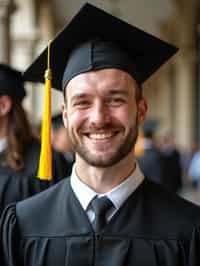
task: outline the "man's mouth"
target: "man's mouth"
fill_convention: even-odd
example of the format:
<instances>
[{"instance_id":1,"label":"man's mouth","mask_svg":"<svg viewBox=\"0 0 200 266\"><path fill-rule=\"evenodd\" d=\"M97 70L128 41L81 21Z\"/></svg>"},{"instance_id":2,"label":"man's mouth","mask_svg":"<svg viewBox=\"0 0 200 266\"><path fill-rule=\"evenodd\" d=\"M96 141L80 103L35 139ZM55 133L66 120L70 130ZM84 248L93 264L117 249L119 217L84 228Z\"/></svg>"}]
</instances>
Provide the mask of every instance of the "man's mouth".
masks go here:
<instances>
[{"instance_id":1,"label":"man's mouth","mask_svg":"<svg viewBox=\"0 0 200 266\"><path fill-rule=\"evenodd\" d=\"M115 131L111 132L101 133L91 133L87 134L88 137L93 140L103 140L111 138L117 134L117 132Z\"/></svg>"}]
</instances>

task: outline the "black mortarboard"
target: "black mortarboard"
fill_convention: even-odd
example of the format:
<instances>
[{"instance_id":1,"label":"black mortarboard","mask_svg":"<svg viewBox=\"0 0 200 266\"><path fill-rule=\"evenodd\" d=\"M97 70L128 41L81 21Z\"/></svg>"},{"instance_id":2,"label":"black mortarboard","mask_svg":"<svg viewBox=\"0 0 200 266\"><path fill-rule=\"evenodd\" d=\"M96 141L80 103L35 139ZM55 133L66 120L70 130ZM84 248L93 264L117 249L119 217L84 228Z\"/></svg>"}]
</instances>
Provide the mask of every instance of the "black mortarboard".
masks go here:
<instances>
[{"instance_id":1,"label":"black mortarboard","mask_svg":"<svg viewBox=\"0 0 200 266\"><path fill-rule=\"evenodd\" d=\"M22 73L13 68L8 65L4 64L0 64L0 95L8 95L12 97L21 101L24 97L26 95L24 87L24 83L22 75Z\"/></svg>"},{"instance_id":2,"label":"black mortarboard","mask_svg":"<svg viewBox=\"0 0 200 266\"><path fill-rule=\"evenodd\" d=\"M52 81L52 86L60 90L64 87L70 79L79 74L92 70L107 68L119 68L126 71L132 75L136 81L140 84L146 80L164 63L177 51L177 48L129 24L89 4L85 4L82 8L59 34L55 38L51 44L51 57ZM25 79L34 82L44 82L44 73L47 63L47 47L41 54L25 72L24 75Z\"/></svg>"}]
</instances>

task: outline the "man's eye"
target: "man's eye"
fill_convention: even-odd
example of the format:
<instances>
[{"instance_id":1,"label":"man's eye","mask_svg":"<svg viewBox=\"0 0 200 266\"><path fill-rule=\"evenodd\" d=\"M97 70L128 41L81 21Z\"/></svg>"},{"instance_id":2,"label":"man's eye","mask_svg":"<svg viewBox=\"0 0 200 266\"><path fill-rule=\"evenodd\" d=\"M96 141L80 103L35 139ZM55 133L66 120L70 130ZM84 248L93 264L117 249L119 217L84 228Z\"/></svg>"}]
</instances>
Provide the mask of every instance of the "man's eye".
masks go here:
<instances>
[{"instance_id":1,"label":"man's eye","mask_svg":"<svg viewBox=\"0 0 200 266\"><path fill-rule=\"evenodd\" d=\"M78 101L80 102L76 102L72 105L75 107L84 107L89 106L89 101Z\"/></svg>"},{"instance_id":2,"label":"man's eye","mask_svg":"<svg viewBox=\"0 0 200 266\"><path fill-rule=\"evenodd\" d=\"M115 105L119 105L126 102L125 101L123 98L113 98L109 100L109 103Z\"/></svg>"}]
</instances>

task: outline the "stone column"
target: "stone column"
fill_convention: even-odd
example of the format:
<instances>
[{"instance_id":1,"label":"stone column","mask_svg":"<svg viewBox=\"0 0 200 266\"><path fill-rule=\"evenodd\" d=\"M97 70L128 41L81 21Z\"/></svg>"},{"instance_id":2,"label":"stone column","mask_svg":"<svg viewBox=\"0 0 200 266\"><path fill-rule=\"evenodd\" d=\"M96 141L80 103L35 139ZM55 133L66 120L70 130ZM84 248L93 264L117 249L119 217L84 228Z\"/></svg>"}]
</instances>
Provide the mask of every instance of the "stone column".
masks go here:
<instances>
[{"instance_id":1,"label":"stone column","mask_svg":"<svg viewBox=\"0 0 200 266\"><path fill-rule=\"evenodd\" d=\"M176 25L175 34L176 43L180 49L178 55L176 62L175 83L175 95L176 102L174 118L175 135L179 145L184 149L189 149L193 145L195 134L195 117L196 119L195 108L196 71L195 36L194 34L195 20L198 1L196 0L186 1L188 0L176 0L175 2L177 6L177 13L174 19L174 25Z\"/></svg>"},{"instance_id":2,"label":"stone column","mask_svg":"<svg viewBox=\"0 0 200 266\"><path fill-rule=\"evenodd\" d=\"M12 12L14 9L14 5L12 0L0 0L0 38L1 42L0 49L0 62L9 63L10 55L10 16Z\"/></svg>"},{"instance_id":3,"label":"stone column","mask_svg":"<svg viewBox=\"0 0 200 266\"><path fill-rule=\"evenodd\" d=\"M20 71L24 71L29 65L32 62L35 55L35 48L38 38L38 31L35 22L36 21L35 14L36 9L34 0L15 0L16 10L12 16L11 23L11 39L12 47L10 55L10 62L12 66L20 70ZM33 84L26 84L26 90L27 96L23 103L26 110L27 110L32 122L34 123L36 119L35 110L37 110L35 99L35 92Z\"/></svg>"},{"instance_id":4,"label":"stone column","mask_svg":"<svg viewBox=\"0 0 200 266\"><path fill-rule=\"evenodd\" d=\"M13 36L12 40L14 44L12 48L11 61L13 66L22 71L23 71L29 66L33 59L34 55L34 49L37 41L36 34L35 35L33 31L31 32L30 30L30 34L32 38L26 38L26 36L21 36L18 38L14 36ZM35 110L37 110L36 105L35 98L35 94L36 92L34 88L34 84L30 83L25 83L26 91L26 97L23 103L23 104L29 115L32 122L35 123L36 119Z\"/></svg>"},{"instance_id":5,"label":"stone column","mask_svg":"<svg viewBox=\"0 0 200 266\"><path fill-rule=\"evenodd\" d=\"M166 90L164 98L168 102L165 108L167 114L167 123L171 128L179 148L186 150L190 148L194 141L195 131L195 121L196 117L195 110L196 68L195 39L194 33L195 21L198 0L192 0L188 2L187 0L173 0L175 7L175 13L168 19L161 32L168 37L168 40L179 47L179 51L175 57L171 60L173 68L165 74L166 79L163 76L163 89Z\"/></svg>"},{"instance_id":6,"label":"stone column","mask_svg":"<svg viewBox=\"0 0 200 266\"><path fill-rule=\"evenodd\" d=\"M195 79L194 75L195 71L195 61L192 55L192 51L185 51L185 53L180 53L179 57L177 61L176 76L176 89L175 93L176 103L176 110L174 115L175 121L175 133L180 146L185 149L189 149L192 145L194 140L194 127L195 117L194 110L195 112L194 105L195 105L194 98Z\"/></svg>"}]
</instances>

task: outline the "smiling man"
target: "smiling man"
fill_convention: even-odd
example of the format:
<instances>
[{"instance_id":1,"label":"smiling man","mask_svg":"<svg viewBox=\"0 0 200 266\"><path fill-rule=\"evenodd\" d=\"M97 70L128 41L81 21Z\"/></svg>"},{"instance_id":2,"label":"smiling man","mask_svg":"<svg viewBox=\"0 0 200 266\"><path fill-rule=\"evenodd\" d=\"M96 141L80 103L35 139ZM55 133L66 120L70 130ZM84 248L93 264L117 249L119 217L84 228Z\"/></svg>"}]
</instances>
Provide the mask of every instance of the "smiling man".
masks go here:
<instances>
[{"instance_id":1,"label":"smiling man","mask_svg":"<svg viewBox=\"0 0 200 266\"><path fill-rule=\"evenodd\" d=\"M135 168L134 157L134 147L138 132L138 124L144 120L147 107L144 98L136 99L136 91L140 89L134 79L127 73L120 69L108 68L109 69L96 70L80 74L73 78L68 84L66 88L66 104L63 105L63 110L64 122L69 134L71 141L76 152L76 171L78 175L82 180L96 191L105 193L125 180ZM120 173L123 169L123 175Z\"/></svg>"},{"instance_id":2,"label":"smiling man","mask_svg":"<svg viewBox=\"0 0 200 266\"><path fill-rule=\"evenodd\" d=\"M80 266L123 266L165 266L195 266L199 265L198 252L200 245L200 209L196 206L168 193L160 186L148 180L140 170L134 156L134 148L138 132L138 126L144 121L147 110L147 104L142 93L142 83L147 79L166 61L177 52L176 48L90 5L86 4L52 43L53 85L59 89L61 85L64 93L63 114L63 120L76 156L76 161L70 178L28 200L9 206L2 217L1 230L1 265L24 265L53 266L57 265ZM25 73L25 78L34 81L42 81L42 75L46 60L47 51L46 49Z\"/></svg>"}]
</instances>

